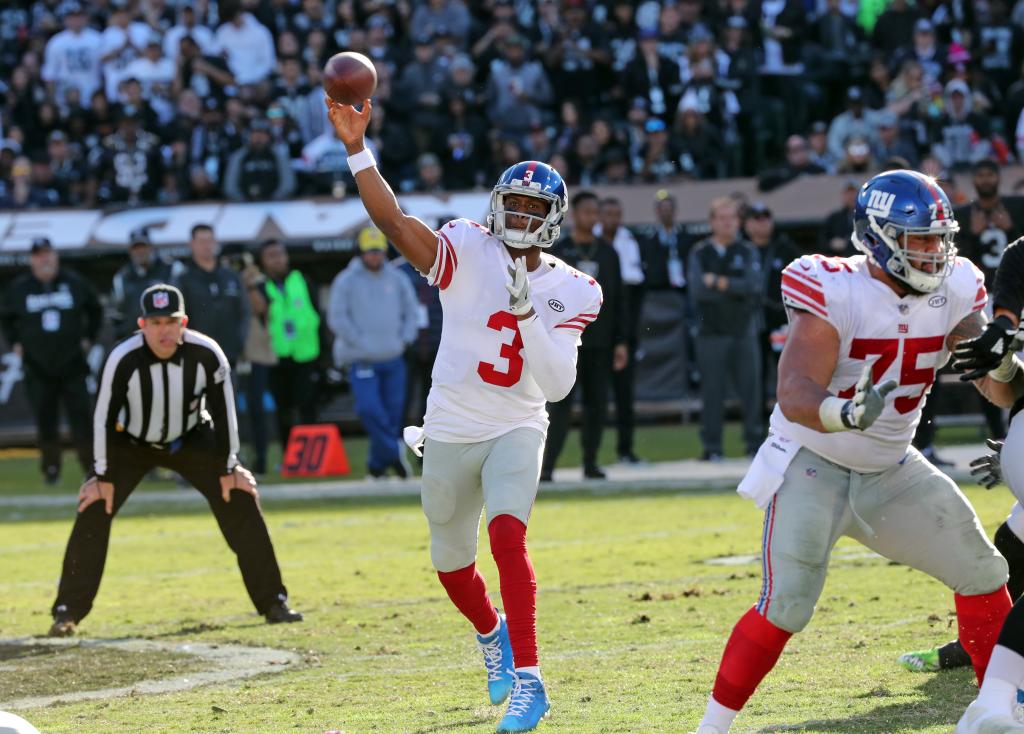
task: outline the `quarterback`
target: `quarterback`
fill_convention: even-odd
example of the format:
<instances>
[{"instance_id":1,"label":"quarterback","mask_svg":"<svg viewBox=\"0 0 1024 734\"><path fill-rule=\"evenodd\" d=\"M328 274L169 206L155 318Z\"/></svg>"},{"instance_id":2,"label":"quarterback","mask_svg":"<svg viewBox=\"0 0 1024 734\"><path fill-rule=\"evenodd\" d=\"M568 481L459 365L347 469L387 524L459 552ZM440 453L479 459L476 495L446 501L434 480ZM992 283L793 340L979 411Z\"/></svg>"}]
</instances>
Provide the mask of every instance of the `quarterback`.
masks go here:
<instances>
[{"instance_id":1,"label":"quarterback","mask_svg":"<svg viewBox=\"0 0 1024 734\"><path fill-rule=\"evenodd\" d=\"M779 366L778 403L772 415L770 431L738 490L765 510L762 546L763 578L760 599L733 627L698 734L724 734L765 675L772 669L790 637L807 626L824 583L831 549L841 535L852 537L885 557L927 573L953 589L961 642L970 654L980 683L1010 604L1006 562L987 539L971 505L950 479L933 467L910 443L936 372L960 342L982 334L987 294L981 273L967 260L957 257L952 238L958 230L949 201L933 179L912 171L898 170L876 175L861 188L855 205L853 243L863 254L848 258L802 257L784 269L781 288L792 326ZM995 404L1012 404L1014 386L983 374L973 384Z\"/></svg>"},{"instance_id":2,"label":"quarterback","mask_svg":"<svg viewBox=\"0 0 1024 734\"><path fill-rule=\"evenodd\" d=\"M493 189L487 227L465 219L452 220L435 231L403 212L362 140L373 109L368 99L360 110L327 100L329 117L349 154L348 162L369 217L414 267L439 289L443 313L442 337L433 372L422 436L406 434L408 442L423 453L422 503L431 534L431 559L441 583L455 606L473 624L483 653L491 703L509 702L498 732L532 731L550 708L539 666L536 633L536 578L526 549L526 529L536 495L547 426L546 402L562 400L573 387L580 334L597 316L603 298L598 282L543 251L556 241L568 201L566 187L558 172L541 162L525 161L506 169ZM491 551L498 569L504 616L495 609L475 564L480 517L484 506Z\"/></svg>"}]
</instances>

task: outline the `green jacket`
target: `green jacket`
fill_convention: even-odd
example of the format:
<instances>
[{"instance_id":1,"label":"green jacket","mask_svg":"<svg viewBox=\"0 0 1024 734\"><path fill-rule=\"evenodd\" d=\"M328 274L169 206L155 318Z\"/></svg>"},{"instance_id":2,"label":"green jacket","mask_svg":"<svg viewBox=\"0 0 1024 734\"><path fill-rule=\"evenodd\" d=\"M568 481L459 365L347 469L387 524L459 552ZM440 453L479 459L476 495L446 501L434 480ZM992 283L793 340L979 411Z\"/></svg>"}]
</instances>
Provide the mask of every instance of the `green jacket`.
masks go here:
<instances>
[{"instance_id":1,"label":"green jacket","mask_svg":"<svg viewBox=\"0 0 1024 734\"><path fill-rule=\"evenodd\" d=\"M285 279L283 291L275 282L268 280L265 284L265 290L268 300L267 325L272 347L279 358L290 358L297 362L304 363L318 359L320 352L320 340L319 335L320 317L313 303L305 278L298 270L292 270Z\"/></svg>"}]
</instances>

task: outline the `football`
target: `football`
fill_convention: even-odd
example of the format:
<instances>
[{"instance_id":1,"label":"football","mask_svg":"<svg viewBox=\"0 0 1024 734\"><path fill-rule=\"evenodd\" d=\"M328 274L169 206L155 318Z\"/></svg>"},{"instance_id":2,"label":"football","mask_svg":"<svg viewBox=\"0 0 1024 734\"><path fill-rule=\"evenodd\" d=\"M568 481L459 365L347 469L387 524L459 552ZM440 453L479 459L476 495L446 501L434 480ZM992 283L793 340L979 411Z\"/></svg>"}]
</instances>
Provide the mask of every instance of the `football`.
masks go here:
<instances>
[{"instance_id":1,"label":"football","mask_svg":"<svg viewBox=\"0 0 1024 734\"><path fill-rule=\"evenodd\" d=\"M362 54L354 52L340 52L331 57L326 63L323 73L323 86L327 94L336 102L348 105L358 105L374 94L377 84L377 74L372 61Z\"/></svg>"}]
</instances>

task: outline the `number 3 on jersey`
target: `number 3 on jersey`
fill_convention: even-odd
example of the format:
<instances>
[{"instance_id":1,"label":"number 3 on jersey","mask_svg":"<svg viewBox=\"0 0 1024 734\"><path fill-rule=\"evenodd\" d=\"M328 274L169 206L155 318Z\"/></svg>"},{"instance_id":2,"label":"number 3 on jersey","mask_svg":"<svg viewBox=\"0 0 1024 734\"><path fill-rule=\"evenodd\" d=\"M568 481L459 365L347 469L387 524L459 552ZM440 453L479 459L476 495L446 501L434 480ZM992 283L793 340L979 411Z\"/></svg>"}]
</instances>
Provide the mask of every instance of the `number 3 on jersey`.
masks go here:
<instances>
[{"instance_id":1,"label":"number 3 on jersey","mask_svg":"<svg viewBox=\"0 0 1024 734\"><path fill-rule=\"evenodd\" d=\"M477 372L483 381L496 386L508 388L514 386L521 379L524 363L521 353L523 346L522 338L518 328L518 320L512 313L505 311L500 311L493 314L488 318L487 327L499 332L507 328L514 333L511 342L503 341L498 356L507 360L507 367L505 371L498 370L493 364L481 361L478 365Z\"/></svg>"},{"instance_id":2,"label":"number 3 on jersey","mask_svg":"<svg viewBox=\"0 0 1024 734\"><path fill-rule=\"evenodd\" d=\"M945 339L941 336L898 339L853 339L849 353L851 358L864 360L873 355L878 355L878 359L872 364L872 381L877 384L897 358L901 341L903 353L898 381L900 386L923 385L921 392L917 395L896 397L893 405L900 414L907 414L916 409L935 379L935 367L918 367L918 357L923 354L942 352ZM855 392L855 385L838 393L840 398L852 398Z\"/></svg>"}]
</instances>

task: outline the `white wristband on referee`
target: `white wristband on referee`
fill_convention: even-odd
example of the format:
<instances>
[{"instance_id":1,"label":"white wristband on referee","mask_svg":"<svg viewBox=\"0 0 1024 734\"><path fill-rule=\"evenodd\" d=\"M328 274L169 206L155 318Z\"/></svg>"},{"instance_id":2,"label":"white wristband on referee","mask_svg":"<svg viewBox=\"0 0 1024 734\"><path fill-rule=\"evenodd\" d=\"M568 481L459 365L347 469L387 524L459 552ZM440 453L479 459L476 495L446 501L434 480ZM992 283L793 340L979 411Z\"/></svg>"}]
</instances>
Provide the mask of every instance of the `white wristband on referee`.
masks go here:
<instances>
[{"instance_id":1,"label":"white wristband on referee","mask_svg":"<svg viewBox=\"0 0 1024 734\"><path fill-rule=\"evenodd\" d=\"M376 162L372 153L369 148L365 148L355 154L348 156L347 161L351 174L354 176L361 171L375 166Z\"/></svg>"},{"instance_id":2,"label":"white wristband on referee","mask_svg":"<svg viewBox=\"0 0 1024 734\"><path fill-rule=\"evenodd\" d=\"M827 432L837 432L849 430L850 428L843 419L843 412L849 400L833 396L824 399L819 407L819 417L823 426Z\"/></svg>"}]
</instances>

